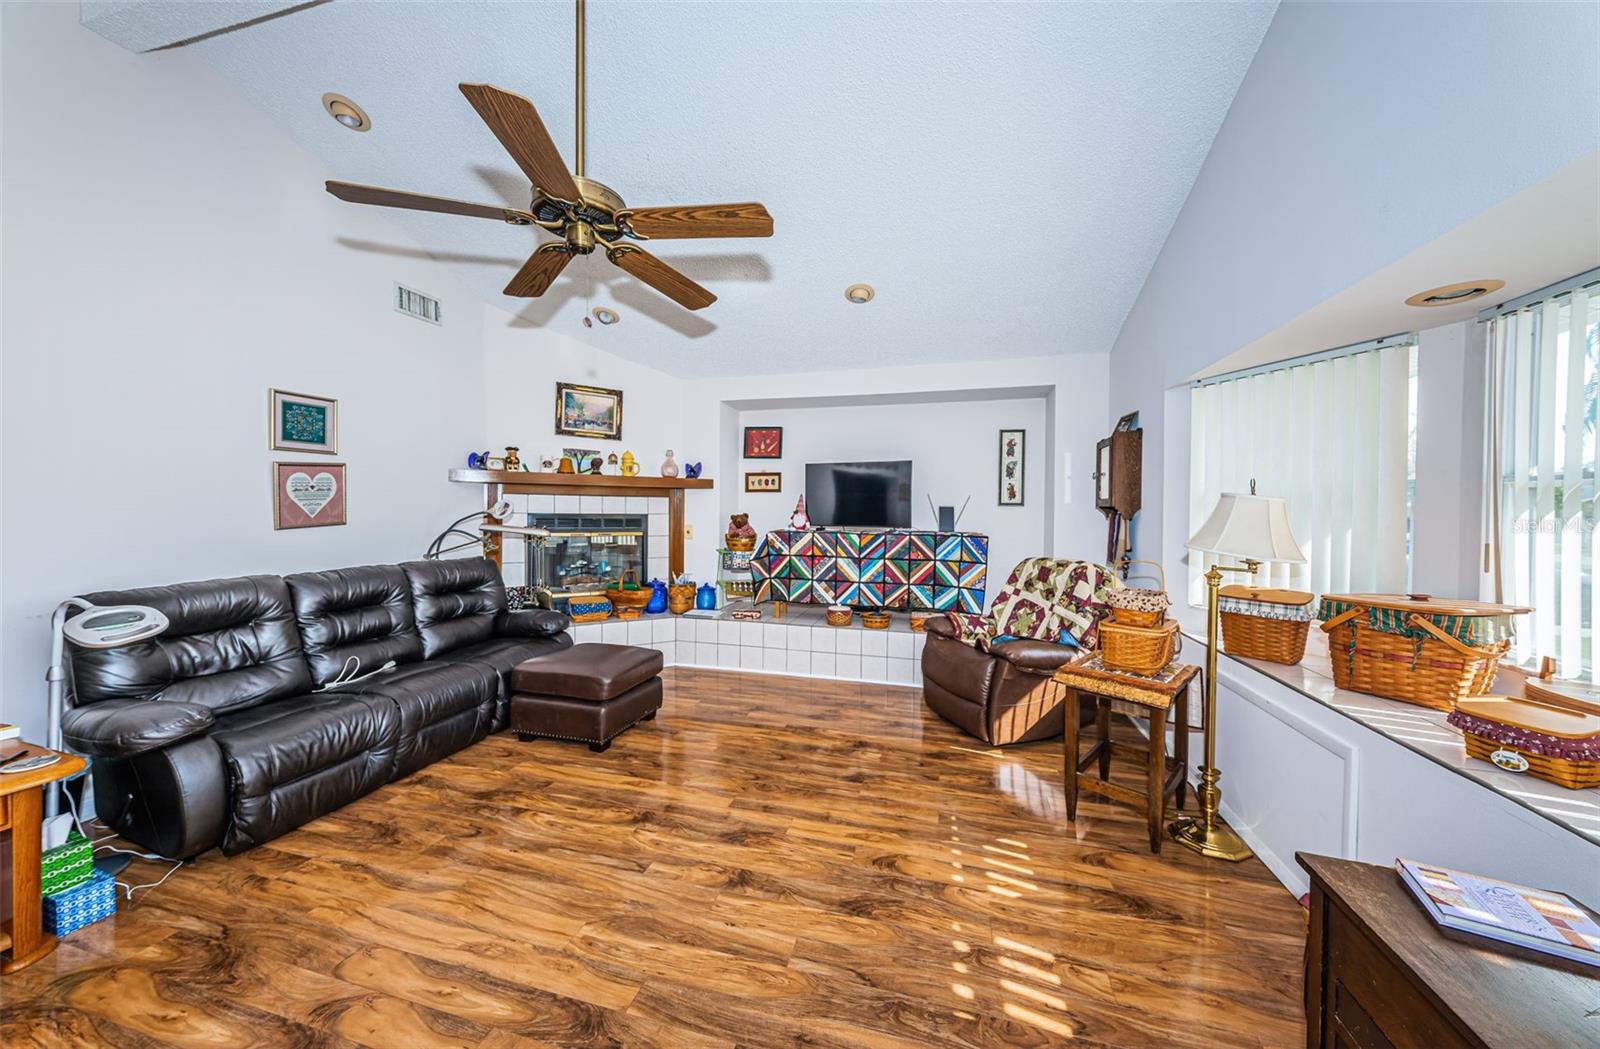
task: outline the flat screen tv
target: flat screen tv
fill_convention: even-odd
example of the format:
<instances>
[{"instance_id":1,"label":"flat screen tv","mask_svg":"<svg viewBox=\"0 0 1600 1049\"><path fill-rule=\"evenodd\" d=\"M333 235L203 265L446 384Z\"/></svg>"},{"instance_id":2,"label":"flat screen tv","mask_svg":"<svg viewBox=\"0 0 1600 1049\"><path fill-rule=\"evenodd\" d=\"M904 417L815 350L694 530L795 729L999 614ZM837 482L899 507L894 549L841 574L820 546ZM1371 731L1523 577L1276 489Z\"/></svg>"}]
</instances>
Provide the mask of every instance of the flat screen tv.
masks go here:
<instances>
[{"instance_id":1,"label":"flat screen tv","mask_svg":"<svg viewBox=\"0 0 1600 1049\"><path fill-rule=\"evenodd\" d=\"M871 462L807 464L805 489L806 509L813 525L846 528L909 528L911 524L912 461Z\"/></svg>"}]
</instances>

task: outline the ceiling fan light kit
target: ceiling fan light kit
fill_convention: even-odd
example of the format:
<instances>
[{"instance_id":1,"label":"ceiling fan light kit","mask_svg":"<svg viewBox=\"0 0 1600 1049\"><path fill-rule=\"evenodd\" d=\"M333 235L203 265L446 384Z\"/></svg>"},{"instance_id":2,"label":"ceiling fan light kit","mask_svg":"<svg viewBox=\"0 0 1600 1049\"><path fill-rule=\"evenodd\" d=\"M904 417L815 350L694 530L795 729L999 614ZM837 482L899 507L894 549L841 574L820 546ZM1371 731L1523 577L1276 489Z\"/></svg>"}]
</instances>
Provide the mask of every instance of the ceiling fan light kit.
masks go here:
<instances>
[{"instance_id":1,"label":"ceiling fan light kit","mask_svg":"<svg viewBox=\"0 0 1600 1049\"><path fill-rule=\"evenodd\" d=\"M724 237L771 237L773 220L760 202L630 208L615 190L585 175L585 2L577 0L576 69L576 165L570 173L532 102L522 96L487 84L459 84L460 90L531 183L531 199L527 210L479 204L331 180L325 185L330 194L349 202L500 220L513 225L535 225L562 238L537 248L503 290L512 297L543 296L573 257L603 249L608 261L686 308L701 309L717 300L712 293L635 243L649 240Z\"/></svg>"}]
</instances>

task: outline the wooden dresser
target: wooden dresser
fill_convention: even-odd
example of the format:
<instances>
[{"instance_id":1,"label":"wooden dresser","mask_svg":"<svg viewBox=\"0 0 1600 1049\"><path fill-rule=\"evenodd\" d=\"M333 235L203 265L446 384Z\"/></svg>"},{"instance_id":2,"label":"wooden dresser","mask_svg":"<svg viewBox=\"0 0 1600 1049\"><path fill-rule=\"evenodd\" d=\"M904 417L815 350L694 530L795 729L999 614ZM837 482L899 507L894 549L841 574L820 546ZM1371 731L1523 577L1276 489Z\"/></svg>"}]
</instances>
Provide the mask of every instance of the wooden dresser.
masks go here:
<instances>
[{"instance_id":1,"label":"wooden dresser","mask_svg":"<svg viewBox=\"0 0 1600 1049\"><path fill-rule=\"evenodd\" d=\"M1600 972L1550 957L1547 963L1512 948L1501 950L1476 945L1482 941L1438 929L1391 868L1302 853L1296 859L1311 876L1311 907L1306 956L1305 1006L1308 1046L1314 1049L1445 1049L1458 1046L1553 1047L1600 1046Z\"/></svg>"}]
</instances>

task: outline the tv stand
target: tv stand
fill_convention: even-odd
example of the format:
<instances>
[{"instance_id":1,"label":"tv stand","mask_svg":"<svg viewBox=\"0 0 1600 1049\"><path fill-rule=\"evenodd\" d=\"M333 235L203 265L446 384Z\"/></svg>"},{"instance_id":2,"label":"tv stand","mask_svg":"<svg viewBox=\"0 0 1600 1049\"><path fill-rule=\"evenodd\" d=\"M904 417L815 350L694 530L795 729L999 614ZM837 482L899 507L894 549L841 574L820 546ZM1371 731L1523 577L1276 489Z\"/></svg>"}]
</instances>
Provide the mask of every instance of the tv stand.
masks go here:
<instances>
[{"instance_id":1,"label":"tv stand","mask_svg":"<svg viewBox=\"0 0 1600 1049\"><path fill-rule=\"evenodd\" d=\"M778 600L800 603L921 611L957 611L981 614L984 606L988 560L988 536L969 532L942 532L926 529L814 529L770 531L759 543L751 562L756 602Z\"/></svg>"}]
</instances>

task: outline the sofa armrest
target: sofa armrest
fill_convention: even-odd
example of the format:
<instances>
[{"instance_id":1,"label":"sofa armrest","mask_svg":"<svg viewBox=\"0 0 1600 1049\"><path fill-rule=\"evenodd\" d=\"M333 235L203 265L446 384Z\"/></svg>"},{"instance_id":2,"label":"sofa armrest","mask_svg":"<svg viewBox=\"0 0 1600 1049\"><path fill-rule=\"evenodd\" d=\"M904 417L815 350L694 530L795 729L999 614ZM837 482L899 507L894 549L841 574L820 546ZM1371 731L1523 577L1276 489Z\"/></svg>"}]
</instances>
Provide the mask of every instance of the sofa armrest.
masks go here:
<instances>
[{"instance_id":1,"label":"sofa armrest","mask_svg":"<svg viewBox=\"0 0 1600 1049\"><path fill-rule=\"evenodd\" d=\"M947 616L940 615L928 618L924 622L924 632L930 636L938 636L953 639L957 637L955 626Z\"/></svg>"},{"instance_id":2,"label":"sofa armrest","mask_svg":"<svg viewBox=\"0 0 1600 1049\"><path fill-rule=\"evenodd\" d=\"M1016 639L991 644L988 649L992 655L1005 660L1021 670L1033 673L1052 674L1062 666L1076 659L1083 654L1081 650L1070 645L1030 639Z\"/></svg>"},{"instance_id":3,"label":"sofa armrest","mask_svg":"<svg viewBox=\"0 0 1600 1049\"><path fill-rule=\"evenodd\" d=\"M106 700L67 710L62 716L62 729L64 741L78 752L99 757L126 758L157 749L207 731L215 721L212 710L201 705L171 701L130 700Z\"/></svg>"},{"instance_id":4,"label":"sofa armrest","mask_svg":"<svg viewBox=\"0 0 1600 1049\"><path fill-rule=\"evenodd\" d=\"M546 609L521 609L521 610L501 612L496 622L496 636L506 638L532 638L554 636L564 632L571 626L571 620L566 614Z\"/></svg>"}]
</instances>

